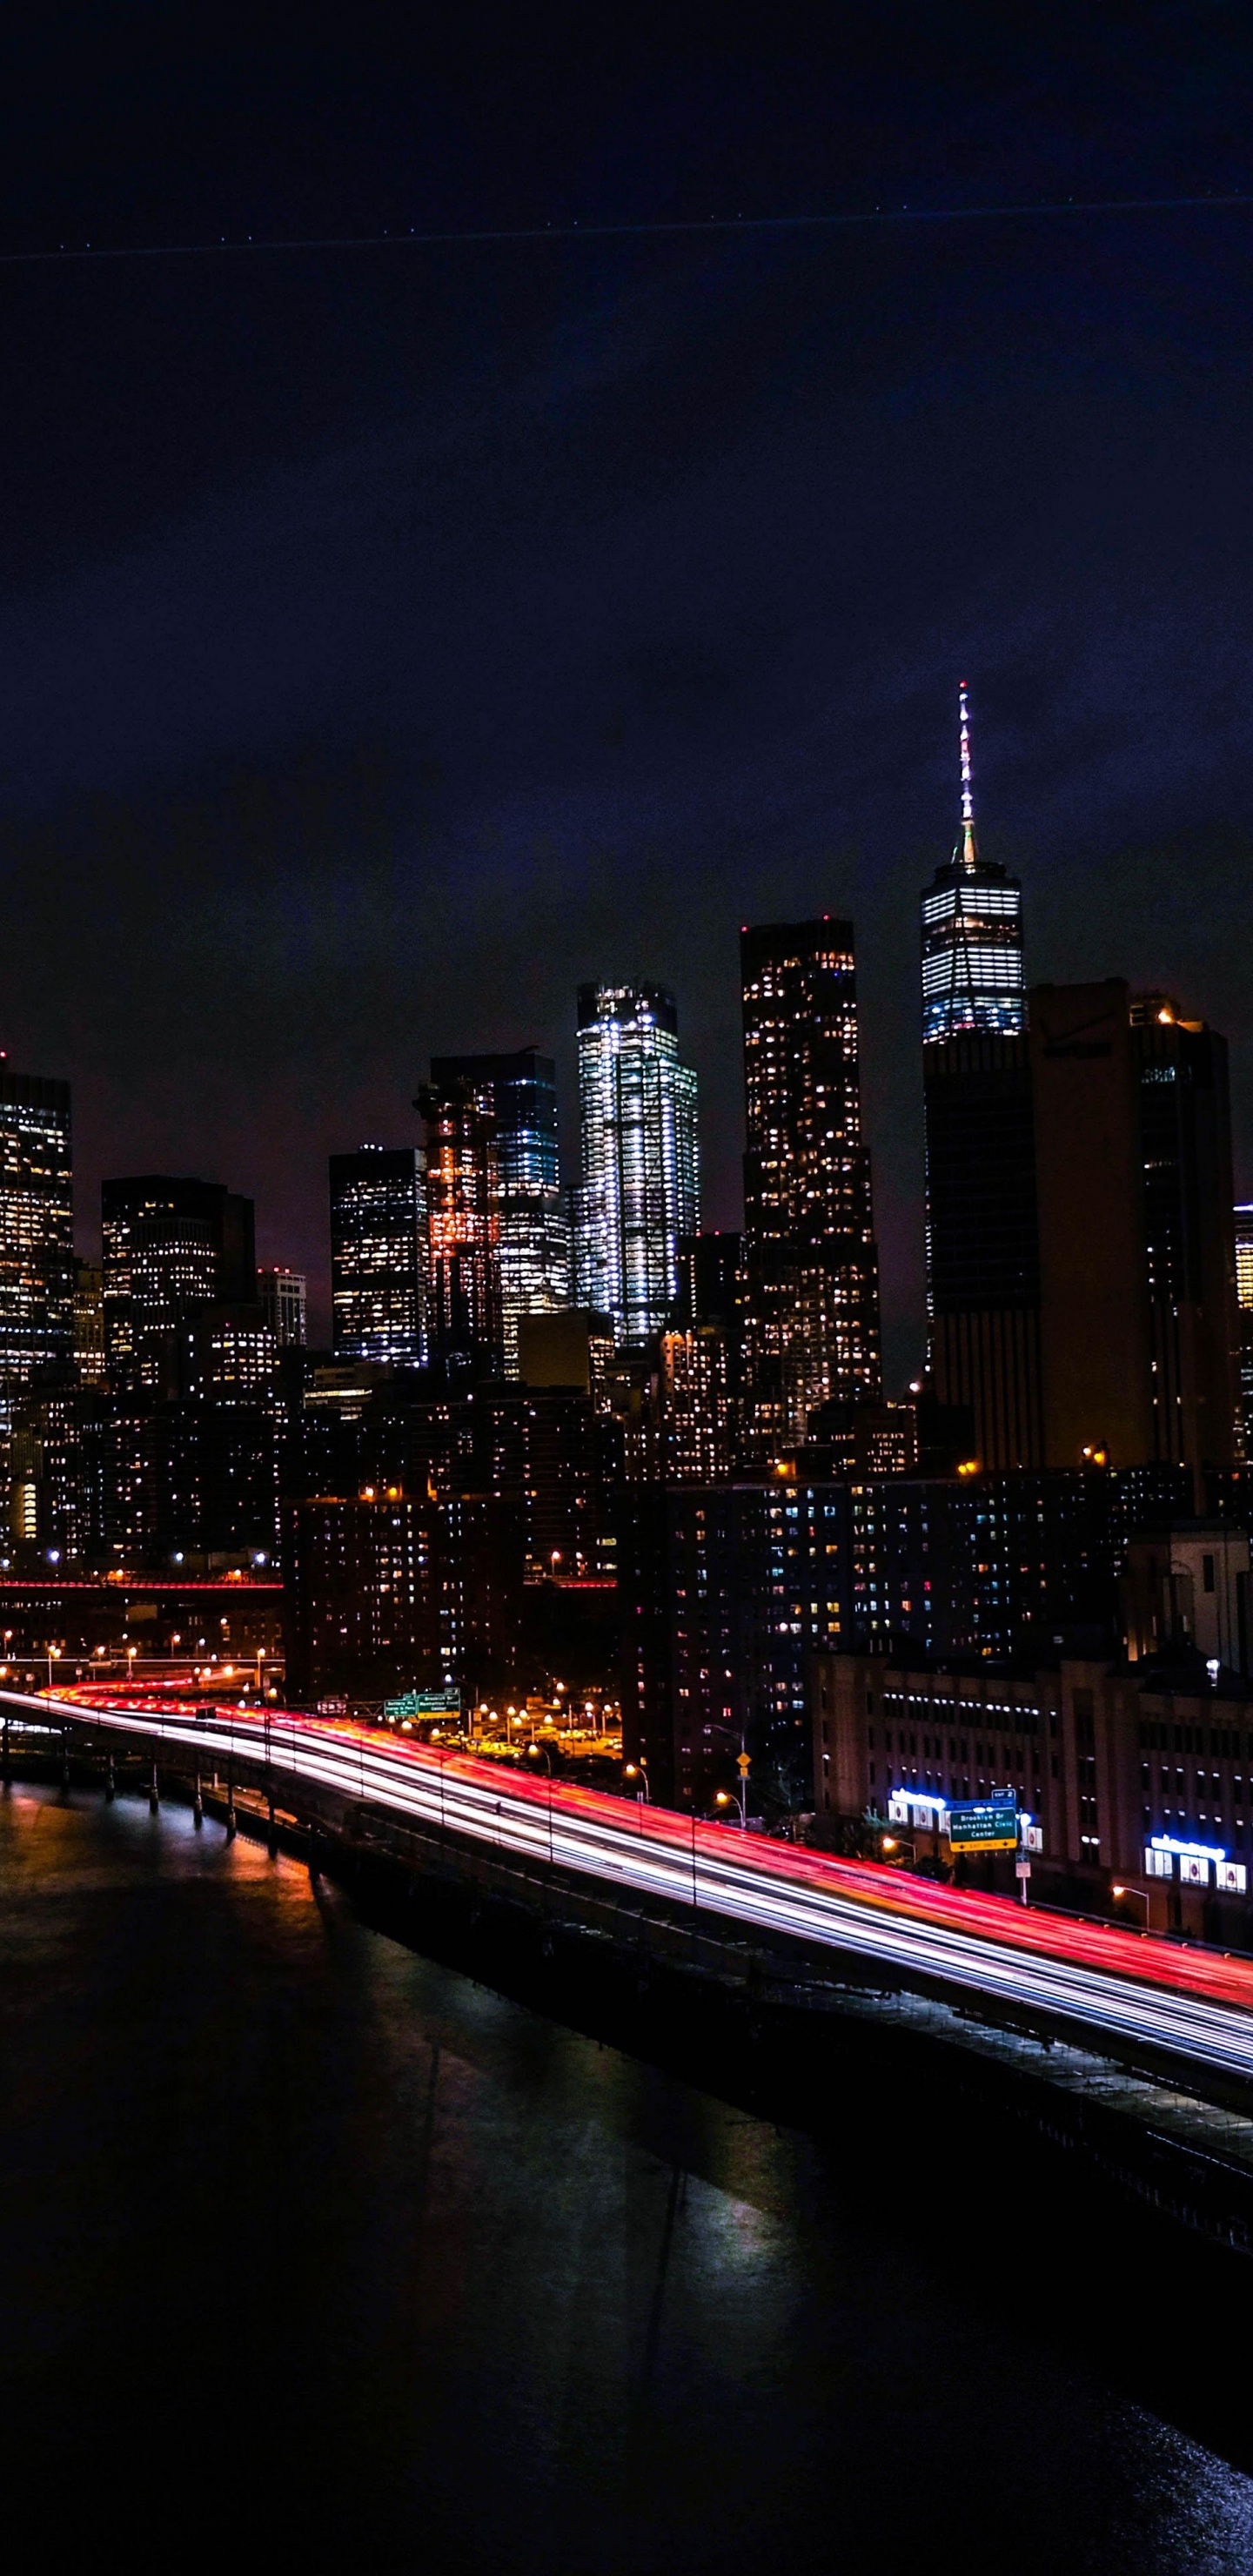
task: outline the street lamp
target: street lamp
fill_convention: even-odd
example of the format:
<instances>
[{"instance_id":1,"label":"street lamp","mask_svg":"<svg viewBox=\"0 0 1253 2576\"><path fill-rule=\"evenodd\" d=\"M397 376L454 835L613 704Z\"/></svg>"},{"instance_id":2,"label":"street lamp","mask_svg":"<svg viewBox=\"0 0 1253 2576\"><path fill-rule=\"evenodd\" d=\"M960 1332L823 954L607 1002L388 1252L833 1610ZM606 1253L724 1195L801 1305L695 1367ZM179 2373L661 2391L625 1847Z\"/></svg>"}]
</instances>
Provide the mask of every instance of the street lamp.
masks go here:
<instances>
[{"instance_id":1,"label":"street lamp","mask_svg":"<svg viewBox=\"0 0 1253 2576\"><path fill-rule=\"evenodd\" d=\"M651 1802L647 1773L646 1757L641 1757L639 1764L629 1763L624 1766L624 1778L641 1783L635 1793L641 1805L644 1801Z\"/></svg>"},{"instance_id":2,"label":"street lamp","mask_svg":"<svg viewBox=\"0 0 1253 2576\"><path fill-rule=\"evenodd\" d=\"M1121 1883L1114 1883L1111 1888L1111 1894L1114 1899L1130 1898L1143 1904L1144 1908L1144 1931L1149 1930L1149 1897L1147 1891L1134 1888Z\"/></svg>"},{"instance_id":3,"label":"street lamp","mask_svg":"<svg viewBox=\"0 0 1253 2576\"><path fill-rule=\"evenodd\" d=\"M881 1848L885 1855L893 1855L899 1852L907 1852L911 1860L916 1858L916 1847L914 1843L904 1838L886 1834L881 1837Z\"/></svg>"},{"instance_id":4,"label":"street lamp","mask_svg":"<svg viewBox=\"0 0 1253 2576\"><path fill-rule=\"evenodd\" d=\"M741 1829L746 1829L746 1798L743 1788L738 1792L721 1789L715 1793L714 1805L721 1811L732 1805L736 1807Z\"/></svg>"},{"instance_id":5,"label":"street lamp","mask_svg":"<svg viewBox=\"0 0 1253 2576\"><path fill-rule=\"evenodd\" d=\"M553 1776L551 1751L532 1740L527 1747L528 1757L540 1757L546 1762L548 1777L548 1830L550 1873L553 1867L554 1853L553 1830Z\"/></svg>"}]
</instances>

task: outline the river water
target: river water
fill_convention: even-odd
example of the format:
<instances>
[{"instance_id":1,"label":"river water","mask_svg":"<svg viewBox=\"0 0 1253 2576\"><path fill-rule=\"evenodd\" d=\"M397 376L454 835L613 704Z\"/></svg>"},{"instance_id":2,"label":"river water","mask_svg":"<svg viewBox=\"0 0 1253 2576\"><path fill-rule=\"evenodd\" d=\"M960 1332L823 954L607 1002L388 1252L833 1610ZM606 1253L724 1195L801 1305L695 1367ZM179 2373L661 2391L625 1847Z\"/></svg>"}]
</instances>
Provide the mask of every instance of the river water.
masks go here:
<instances>
[{"instance_id":1,"label":"river water","mask_svg":"<svg viewBox=\"0 0 1253 2576\"><path fill-rule=\"evenodd\" d=\"M913 2167L837 2157L535 2016L357 1924L347 1900L294 1864L173 1810L18 1787L0 1802L0 2417L9 2559L108 2547L134 2564L273 2556L479 2576L721 2576L910 2568L956 2556L966 2568L1247 2575L1253 2564L1253 2484L1194 2420L1198 2337L1213 2368L1214 2292L1196 2307L1185 2256L1164 2236L1154 2277L1085 2236L1072 2273L1042 2275L1039 2230L1003 2175L957 2207L937 2207L923 2102ZM956 2293L950 2251L977 2244L982 2210L1020 2292ZM1241 2414L1248 2286L1231 2274L1231 2375Z\"/></svg>"}]
</instances>

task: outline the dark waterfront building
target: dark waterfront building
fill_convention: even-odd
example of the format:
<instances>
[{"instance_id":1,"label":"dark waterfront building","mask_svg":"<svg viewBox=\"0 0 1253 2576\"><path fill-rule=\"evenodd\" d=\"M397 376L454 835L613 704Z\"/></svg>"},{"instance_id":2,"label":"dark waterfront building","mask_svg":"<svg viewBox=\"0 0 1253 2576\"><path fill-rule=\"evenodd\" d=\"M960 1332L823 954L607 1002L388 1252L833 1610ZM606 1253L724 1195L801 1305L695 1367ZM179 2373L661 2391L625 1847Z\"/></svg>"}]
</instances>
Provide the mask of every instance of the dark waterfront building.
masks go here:
<instances>
[{"instance_id":1,"label":"dark waterfront building","mask_svg":"<svg viewBox=\"0 0 1253 2576\"><path fill-rule=\"evenodd\" d=\"M479 1374L499 1374L504 1364L504 1322L500 1244L501 1162L494 1083L465 1069L470 1059L439 1059L415 1103L426 1121L429 1294L428 1344L432 1355L445 1363L454 1361Z\"/></svg>"},{"instance_id":2,"label":"dark waterfront building","mask_svg":"<svg viewBox=\"0 0 1253 2576\"><path fill-rule=\"evenodd\" d=\"M1124 982L1113 979L1096 985L1035 988L1030 997L1030 1051L1034 1097L1041 1295L1041 1349L1046 1465L1071 1466L1100 1451L1116 1466L1155 1461L1199 1469L1230 1467L1235 1455L1239 1392L1227 1051L1224 1039L1200 1022L1185 1021L1164 995L1132 996Z\"/></svg>"},{"instance_id":3,"label":"dark waterfront building","mask_svg":"<svg viewBox=\"0 0 1253 2576\"><path fill-rule=\"evenodd\" d=\"M750 1756L750 1809L773 1811L803 1802L808 1764L808 1660L847 1641L851 1575L847 1489L838 1484L773 1481L635 1490L622 1504L619 1523L619 1576L624 1638L622 1697L625 1752L646 1765L652 1796L667 1804L704 1810L720 1788L735 1784L740 1748Z\"/></svg>"},{"instance_id":4,"label":"dark waterfront building","mask_svg":"<svg viewBox=\"0 0 1253 2576\"><path fill-rule=\"evenodd\" d=\"M612 1316L617 1341L633 1349L667 1325L679 1290L679 1246L700 1220L696 1075L679 1059L676 1003L669 991L650 985L615 987L588 984L578 990L578 1058L581 1128L581 1179L575 1194L576 1289L580 1305Z\"/></svg>"},{"instance_id":5,"label":"dark waterfront building","mask_svg":"<svg viewBox=\"0 0 1253 2576\"><path fill-rule=\"evenodd\" d=\"M70 1093L67 1083L17 1073L0 1057L0 1438L8 1429L14 1398L39 1370L69 1361L73 1345L74 1265Z\"/></svg>"},{"instance_id":6,"label":"dark waterfront building","mask_svg":"<svg viewBox=\"0 0 1253 2576\"><path fill-rule=\"evenodd\" d=\"M158 1403L123 1396L114 1402L108 1436L105 1520L109 1551L127 1563L156 1566L193 1554L272 1558L278 1547L280 1439L278 1353L259 1301L206 1306L184 1314L171 1362L172 1395Z\"/></svg>"},{"instance_id":7,"label":"dark waterfront building","mask_svg":"<svg viewBox=\"0 0 1253 2576\"><path fill-rule=\"evenodd\" d=\"M526 1580L576 1582L600 1579L613 1572L614 1552L609 1491L615 1457L608 1428L590 1397L572 1388L481 1388L477 1389L469 1403L469 1483L509 1500L521 1526Z\"/></svg>"},{"instance_id":8,"label":"dark waterfront building","mask_svg":"<svg viewBox=\"0 0 1253 2576\"><path fill-rule=\"evenodd\" d=\"M880 1351L877 1257L872 1220L870 1157L862 1138L853 925L826 917L806 923L745 928L741 935L747 1145L744 1162L745 1215L747 1436L753 1452L764 1457L805 1435L809 1413L831 1400L879 1395Z\"/></svg>"},{"instance_id":9,"label":"dark waterfront building","mask_svg":"<svg viewBox=\"0 0 1253 2576\"><path fill-rule=\"evenodd\" d=\"M407 1497L394 1490L345 1498L316 1498L293 1505L288 1517L285 1551L289 1681L294 1697L307 1700L330 1696L380 1698L402 1689L460 1689L465 1704L508 1681L517 1655L522 1583L522 1547L516 1517L504 1499L493 1494Z\"/></svg>"},{"instance_id":10,"label":"dark waterfront building","mask_svg":"<svg viewBox=\"0 0 1253 2576\"><path fill-rule=\"evenodd\" d=\"M1185 1470L1166 1468L934 1478L888 1475L855 1481L798 1467L793 1473L720 1484L639 1486L619 1500L619 1573L624 1621L623 1711L627 1747L647 1763L652 1794L667 1803L700 1805L721 1781L742 1735L756 1781L773 1807L804 1802L805 1784L797 1746L808 1737L806 1664L813 1654L854 1650L979 1659L1113 1652L1124 1627L1122 1572L1133 1533L1153 1525L1167 1531L1190 1509L1191 1478ZM1234 1530L1225 1544L1237 1552L1248 1543Z\"/></svg>"},{"instance_id":11,"label":"dark waterfront building","mask_svg":"<svg viewBox=\"0 0 1253 2576\"><path fill-rule=\"evenodd\" d=\"M111 1446L110 1401L104 1389L65 1366L43 1371L15 1398L10 1443L9 1535L12 1561L20 1566L98 1568L107 1557Z\"/></svg>"},{"instance_id":12,"label":"dark waterfront building","mask_svg":"<svg viewBox=\"0 0 1253 2576\"><path fill-rule=\"evenodd\" d=\"M1024 1655L1083 1645L1111 1646L1120 1629L1118 1577L1128 1536L1144 1523L1165 1522L1192 1506L1188 1471L1165 1467L1121 1471L1015 1471L957 1478L887 1477L852 1486L850 1629L859 1643L883 1652L903 1636L931 1654Z\"/></svg>"},{"instance_id":13,"label":"dark waterfront building","mask_svg":"<svg viewBox=\"0 0 1253 2576\"><path fill-rule=\"evenodd\" d=\"M920 1857L947 1849L940 1828L948 1804L1011 1789L1038 1834L1031 1869L1056 1902L1108 1910L1115 1918L1247 1948L1253 1919L1249 1899L1253 1827L1253 1699L1247 1680L1225 1672L1211 1686L1200 1663L1124 1666L1100 1657L970 1669L959 1665L842 1654L814 1659L813 1680L814 1803L818 1814L854 1823L871 1813L901 1826ZM968 1873L1013 1892L1013 1857L964 1864Z\"/></svg>"},{"instance_id":14,"label":"dark waterfront building","mask_svg":"<svg viewBox=\"0 0 1253 2576\"><path fill-rule=\"evenodd\" d=\"M305 1276L283 1266L267 1265L258 1270L258 1292L265 1320L277 1348L304 1347L307 1342L307 1282Z\"/></svg>"},{"instance_id":15,"label":"dark waterfront building","mask_svg":"<svg viewBox=\"0 0 1253 2576\"><path fill-rule=\"evenodd\" d=\"M218 1185L197 1180L151 1176L105 1181L102 1189L104 1330L109 1381L116 1395L167 1395L176 1390L181 1327L187 1314L220 1301L254 1302L256 1293L253 1202Z\"/></svg>"},{"instance_id":16,"label":"dark waterfront building","mask_svg":"<svg viewBox=\"0 0 1253 2576\"><path fill-rule=\"evenodd\" d=\"M336 1356L417 1368L425 1358L427 1346L426 1190L421 1156L413 1146L390 1149L368 1145L353 1153L329 1158L332 1286L332 1334Z\"/></svg>"},{"instance_id":17,"label":"dark waterfront building","mask_svg":"<svg viewBox=\"0 0 1253 2576\"><path fill-rule=\"evenodd\" d=\"M567 1309L571 1294L570 1228L560 1180L555 1064L532 1047L512 1053L438 1057L431 1060L431 1086L442 1097L460 1083L488 1104L494 1125L495 1157L488 1179L492 1188L504 1366L508 1376L519 1375L518 1336L521 1319ZM466 1192L467 1212L473 1200L473 1154Z\"/></svg>"},{"instance_id":18,"label":"dark waterfront building","mask_svg":"<svg viewBox=\"0 0 1253 2576\"><path fill-rule=\"evenodd\" d=\"M922 1011L926 1161L926 1243L929 1381L936 1403L970 1411L975 1459L988 1468L1039 1466L1043 1457L1039 1341L1039 1275L1031 1082L1026 1050L1020 886L1001 865L981 858L976 844L966 692L960 690L961 824L957 846L922 898Z\"/></svg>"},{"instance_id":19,"label":"dark waterfront building","mask_svg":"<svg viewBox=\"0 0 1253 2576\"><path fill-rule=\"evenodd\" d=\"M1250 1546L1248 1529L1228 1520L1202 1521L1180 1518L1133 1535L1127 1546L1121 1578L1122 1623L1128 1661L1145 1664L1182 1653L1248 1678L1253 1650L1250 1592Z\"/></svg>"}]
</instances>

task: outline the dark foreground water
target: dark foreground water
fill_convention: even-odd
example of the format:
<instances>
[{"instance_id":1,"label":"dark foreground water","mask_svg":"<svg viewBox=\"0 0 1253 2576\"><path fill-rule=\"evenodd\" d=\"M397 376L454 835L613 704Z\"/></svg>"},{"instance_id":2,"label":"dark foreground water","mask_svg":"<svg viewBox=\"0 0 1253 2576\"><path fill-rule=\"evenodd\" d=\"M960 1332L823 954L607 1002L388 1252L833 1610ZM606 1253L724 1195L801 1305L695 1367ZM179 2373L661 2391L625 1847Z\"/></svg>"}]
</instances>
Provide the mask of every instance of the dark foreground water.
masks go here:
<instances>
[{"instance_id":1,"label":"dark foreground water","mask_svg":"<svg viewBox=\"0 0 1253 2576\"><path fill-rule=\"evenodd\" d=\"M915 2187L750 2118L533 2016L358 1926L345 1900L209 1823L19 1788L0 1804L0 2467L8 2565L82 2554L127 2565L272 2562L552 2576L963 2566L1247 2576L1253 2561L1253 2481L1133 2392L1144 2353L1187 2394L1215 2328L1175 2272L1169 2238L1151 2278L1085 2251L1072 2278L1043 2263L1030 2205L1007 2249L1014 2294L955 2292L948 2254L978 2244L985 2214L1002 2243L1015 2192L974 2173L964 2206L937 2206L925 2102L919 2104ZM1229 2367L1237 2414L1246 2406L1248 2283L1232 2274Z\"/></svg>"}]
</instances>

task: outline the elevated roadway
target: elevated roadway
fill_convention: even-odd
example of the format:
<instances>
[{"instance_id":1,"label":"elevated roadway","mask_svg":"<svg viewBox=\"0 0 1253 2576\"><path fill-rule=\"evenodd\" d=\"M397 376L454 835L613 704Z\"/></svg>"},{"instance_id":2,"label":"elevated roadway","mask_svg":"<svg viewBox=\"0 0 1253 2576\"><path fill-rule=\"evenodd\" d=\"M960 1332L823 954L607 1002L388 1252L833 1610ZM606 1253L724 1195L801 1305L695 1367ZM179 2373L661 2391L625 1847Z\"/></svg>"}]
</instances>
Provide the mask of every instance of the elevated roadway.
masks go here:
<instances>
[{"instance_id":1,"label":"elevated roadway","mask_svg":"<svg viewBox=\"0 0 1253 2576\"><path fill-rule=\"evenodd\" d=\"M1231 2079L1253 2077L1253 1963L1019 1906L1008 1900L944 1887L870 1864L839 1860L583 1788L342 1722L293 1712L197 1707L92 1691L60 1697L0 1692L0 1704L29 1722L117 1736L188 1767L220 1770L234 1763L265 1771L274 1786L305 1783L349 1801L578 1875L606 1892L647 1898L875 1963L883 1969L1073 2026L1126 2047L1154 2050Z\"/></svg>"}]
</instances>

